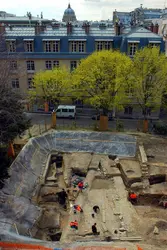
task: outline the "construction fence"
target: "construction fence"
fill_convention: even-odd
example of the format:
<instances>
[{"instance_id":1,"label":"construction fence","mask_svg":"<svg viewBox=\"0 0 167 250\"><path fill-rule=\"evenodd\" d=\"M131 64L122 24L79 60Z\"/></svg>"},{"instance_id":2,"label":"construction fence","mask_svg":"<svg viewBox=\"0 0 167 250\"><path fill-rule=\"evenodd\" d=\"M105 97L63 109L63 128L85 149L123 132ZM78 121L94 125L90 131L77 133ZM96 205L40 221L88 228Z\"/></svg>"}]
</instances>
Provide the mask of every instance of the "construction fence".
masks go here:
<instances>
[{"instance_id":1,"label":"construction fence","mask_svg":"<svg viewBox=\"0 0 167 250\"><path fill-rule=\"evenodd\" d=\"M126 248L119 248L110 246L106 247L96 246L76 247L68 248L48 248L43 246L27 244L22 243L4 242L0 242L0 249L3 250L31 250L29 249L38 250L73 250L71 249L78 250L129 250ZM137 246L133 249L140 250L145 250L139 246Z\"/></svg>"}]
</instances>

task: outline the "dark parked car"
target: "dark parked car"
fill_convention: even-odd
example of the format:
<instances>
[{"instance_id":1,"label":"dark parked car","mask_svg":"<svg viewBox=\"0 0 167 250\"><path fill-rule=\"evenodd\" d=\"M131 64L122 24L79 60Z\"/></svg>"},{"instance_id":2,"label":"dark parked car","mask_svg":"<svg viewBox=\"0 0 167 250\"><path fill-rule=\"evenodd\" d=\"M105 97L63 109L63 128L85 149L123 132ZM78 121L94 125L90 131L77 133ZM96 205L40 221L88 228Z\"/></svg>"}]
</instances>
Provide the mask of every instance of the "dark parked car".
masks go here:
<instances>
[{"instance_id":1,"label":"dark parked car","mask_svg":"<svg viewBox=\"0 0 167 250\"><path fill-rule=\"evenodd\" d=\"M93 115L92 118L92 120L100 120L100 114L96 114L98 115ZM108 119L109 121L113 120L113 118L111 114L108 114Z\"/></svg>"}]
</instances>

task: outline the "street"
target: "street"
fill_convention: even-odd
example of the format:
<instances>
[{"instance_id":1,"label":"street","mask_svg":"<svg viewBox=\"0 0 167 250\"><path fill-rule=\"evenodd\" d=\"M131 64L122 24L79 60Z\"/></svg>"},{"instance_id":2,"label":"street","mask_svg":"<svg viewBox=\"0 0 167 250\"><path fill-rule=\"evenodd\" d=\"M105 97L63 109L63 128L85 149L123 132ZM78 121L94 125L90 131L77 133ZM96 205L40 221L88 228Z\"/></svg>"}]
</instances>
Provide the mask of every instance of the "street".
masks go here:
<instances>
[{"instance_id":1,"label":"street","mask_svg":"<svg viewBox=\"0 0 167 250\"><path fill-rule=\"evenodd\" d=\"M91 119L91 117L85 116L77 116L76 120L65 118L58 118L57 121L57 125L61 127L71 126L72 127L75 123L76 125L76 127L87 128L92 127L96 124L96 121ZM32 113L26 113L26 115L31 121L32 125L38 124L42 125L45 124L51 124L51 114ZM128 130L132 130L136 132L139 121L137 120L129 119L125 119L120 121L123 123L125 129ZM109 129L115 129L116 127L116 120L112 120L114 121L109 121ZM98 124L100 122L98 121L97 121Z\"/></svg>"}]
</instances>

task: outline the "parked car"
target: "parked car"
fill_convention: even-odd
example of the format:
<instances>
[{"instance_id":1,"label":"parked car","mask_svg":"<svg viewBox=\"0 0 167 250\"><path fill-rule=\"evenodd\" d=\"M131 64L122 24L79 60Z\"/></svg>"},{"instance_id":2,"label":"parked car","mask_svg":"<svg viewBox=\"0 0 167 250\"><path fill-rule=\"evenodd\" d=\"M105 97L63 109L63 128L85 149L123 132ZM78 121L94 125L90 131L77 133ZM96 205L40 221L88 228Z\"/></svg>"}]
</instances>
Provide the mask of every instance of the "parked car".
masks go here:
<instances>
[{"instance_id":1,"label":"parked car","mask_svg":"<svg viewBox=\"0 0 167 250\"><path fill-rule=\"evenodd\" d=\"M59 105L56 111L56 117L59 118L67 118L74 119L76 116L76 106L64 105Z\"/></svg>"},{"instance_id":2,"label":"parked car","mask_svg":"<svg viewBox=\"0 0 167 250\"><path fill-rule=\"evenodd\" d=\"M92 120L100 120L100 114L96 114L98 115L93 115L92 118ZM108 119L109 121L113 120L113 118L111 114L108 114Z\"/></svg>"}]
</instances>

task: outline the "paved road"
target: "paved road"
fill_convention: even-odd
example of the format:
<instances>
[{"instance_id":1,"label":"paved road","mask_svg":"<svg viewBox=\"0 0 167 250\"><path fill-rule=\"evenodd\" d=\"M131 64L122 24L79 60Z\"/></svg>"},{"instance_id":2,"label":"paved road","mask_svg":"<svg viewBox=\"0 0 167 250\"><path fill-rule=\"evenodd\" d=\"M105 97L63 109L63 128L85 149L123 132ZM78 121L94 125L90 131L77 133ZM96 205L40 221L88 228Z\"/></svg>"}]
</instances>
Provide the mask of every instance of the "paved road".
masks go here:
<instances>
[{"instance_id":1,"label":"paved road","mask_svg":"<svg viewBox=\"0 0 167 250\"><path fill-rule=\"evenodd\" d=\"M76 126L84 128L93 127L96 121L92 120L91 117L79 116L76 118L76 120L65 119L61 118L57 119L57 125L60 126L72 126L76 121ZM51 114L47 114L31 113L26 113L27 117L31 119L31 121L32 125L37 124L45 124L43 123L50 124L51 122ZM138 120L126 119L127 120L122 120L123 125L124 123L124 128L128 130L136 130L138 124ZM116 121L115 120L113 121L109 121L109 128L114 129L115 129L116 125Z\"/></svg>"}]
</instances>

